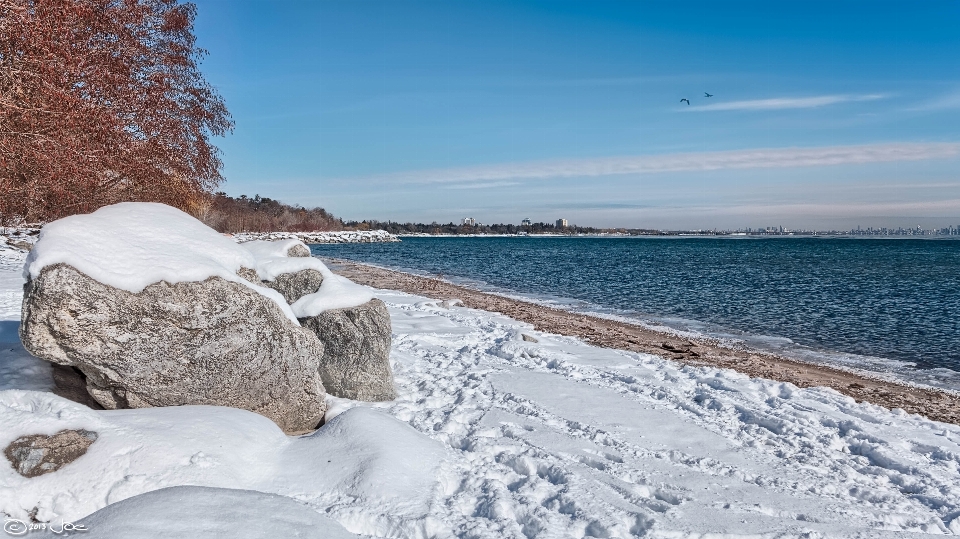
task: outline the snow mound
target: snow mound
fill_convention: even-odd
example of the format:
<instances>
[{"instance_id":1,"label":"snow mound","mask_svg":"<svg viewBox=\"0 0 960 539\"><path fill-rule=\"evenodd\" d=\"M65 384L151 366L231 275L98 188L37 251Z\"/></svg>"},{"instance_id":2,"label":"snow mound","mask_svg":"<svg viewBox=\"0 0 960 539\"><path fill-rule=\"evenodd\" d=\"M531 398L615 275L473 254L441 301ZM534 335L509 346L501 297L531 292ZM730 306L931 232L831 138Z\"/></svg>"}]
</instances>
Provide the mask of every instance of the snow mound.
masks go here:
<instances>
[{"instance_id":1,"label":"snow mound","mask_svg":"<svg viewBox=\"0 0 960 539\"><path fill-rule=\"evenodd\" d=\"M107 506L146 492L179 485L189 485L250 490L290 497L341 522L351 532L372 534L427 526L426 515L438 483L439 468L446 453L441 445L394 418L361 405L347 410L311 436L287 437L272 421L255 413L227 407L197 406L95 411L47 392L9 390L0 392L0 448L24 434L52 434L60 430L81 428L99 433L85 455L54 473L28 479L17 474L11 466L0 466L0 512L25 521L36 507L36 518L42 522L75 521ZM241 523L250 524L257 517L272 521L270 514L254 513ZM139 511L137 503L128 507L128 511ZM291 536L279 532L276 537Z\"/></svg>"},{"instance_id":2,"label":"snow mound","mask_svg":"<svg viewBox=\"0 0 960 539\"><path fill-rule=\"evenodd\" d=\"M192 486L179 486L166 488L132 497L104 508L76 523L87 528L82 537L90 539L164 539L228 537L232 539L310 538L323 539L351 539L356 537L333 520L290 498L252 491ZM58 529L58 523L53 522L54 529Z\"/></svg>"},{"instance_id":3,"label":"snow mound","mask_svg":"<svg viewBox=\"0 0 960 539\"><path fill-rule=\"evenodd\" d=\"M162 281L172 283L201 281L214 276L245 285L276 302L287 315L295 321L295 317L280 294L270 289L251 284L236 274L241 267L255 268L257 259L250 252L182 211L163 204L129 202L104 207L90 214L70 216L46 225L40 232L40 238L28 256L24 268L24 278L35 279L45 267L61 263L69 265L105 285L135 293L142 291L148 285Z\"/></svg>"},{"instance_id":4,"label":"snow mound","mask_svg":"<svg viewBox=\"0 0 960 539\"><path fill-rule=\"evenodd\" d=\"M319 259L312 257L287 257L287 250L297 244L304 245L299 240L289 239L280 241L253 241L239 244L254 257L256 270L260 279L273 282L279 275L310 269L320 272L324 277L320 289L316 292L302 297L291 306L293 312L299 319L316 316L327 310L355 307L370 301L374 296L369 288L357 284L343 277L334 274Z\"/></svg>"}]
</instances>

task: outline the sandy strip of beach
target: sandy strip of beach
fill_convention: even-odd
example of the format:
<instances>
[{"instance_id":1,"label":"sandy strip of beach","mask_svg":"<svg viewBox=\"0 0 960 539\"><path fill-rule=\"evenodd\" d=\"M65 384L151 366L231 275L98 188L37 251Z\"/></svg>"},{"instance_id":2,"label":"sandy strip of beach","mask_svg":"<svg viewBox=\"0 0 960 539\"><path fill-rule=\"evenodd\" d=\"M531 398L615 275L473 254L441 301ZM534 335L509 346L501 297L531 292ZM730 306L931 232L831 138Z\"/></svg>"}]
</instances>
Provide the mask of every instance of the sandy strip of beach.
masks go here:
<instances>
[{"instance_id":1,"label":"sandy strip of beach","mask_svg":"<svg viewBox=\"0 0 960 539\"><path fill-rule=\"evenodd\" d=\"M653 354L684 364L729 368L750 376L788 382L800 387L826 386L860 401L864 401L891 409L897 408L938 421L960 424L960 397L943 391L909 386L872 378L843 370L799 361L754 349L727 345L708 339L689 339L624 322L571 312L475 290L438 279L419 276L341 259L324 259L333 271L356 282L376 288L398 290L441 300L460 299L466 307L501 313L514 319L533 325L535 330L575 337L597 346Z\"/></svg>"}]
</instances>

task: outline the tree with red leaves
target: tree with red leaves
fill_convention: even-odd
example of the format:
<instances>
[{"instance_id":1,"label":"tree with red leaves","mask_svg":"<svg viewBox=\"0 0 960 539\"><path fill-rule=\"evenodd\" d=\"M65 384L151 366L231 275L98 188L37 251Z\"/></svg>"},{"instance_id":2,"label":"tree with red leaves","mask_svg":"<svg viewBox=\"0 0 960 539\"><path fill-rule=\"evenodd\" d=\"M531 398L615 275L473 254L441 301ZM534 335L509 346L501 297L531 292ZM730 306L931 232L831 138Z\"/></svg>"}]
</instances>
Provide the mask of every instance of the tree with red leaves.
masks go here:
<instances>
[{"instance_id":1,"label":"tree with red leaves","mask_svg":"<svg viewBox=\"0 0 960 539\"><path fill-rule=\"evenodd\" d=\"M209 139L230 132L234 126L221 97L199 72L198 62L206 52L196 47L193 32L196 6L171 0L0 0L0 220L38 222L89 211L120 201L160 201L189 211L222 181L219 152Z\"/></svg>"}]
</instances>

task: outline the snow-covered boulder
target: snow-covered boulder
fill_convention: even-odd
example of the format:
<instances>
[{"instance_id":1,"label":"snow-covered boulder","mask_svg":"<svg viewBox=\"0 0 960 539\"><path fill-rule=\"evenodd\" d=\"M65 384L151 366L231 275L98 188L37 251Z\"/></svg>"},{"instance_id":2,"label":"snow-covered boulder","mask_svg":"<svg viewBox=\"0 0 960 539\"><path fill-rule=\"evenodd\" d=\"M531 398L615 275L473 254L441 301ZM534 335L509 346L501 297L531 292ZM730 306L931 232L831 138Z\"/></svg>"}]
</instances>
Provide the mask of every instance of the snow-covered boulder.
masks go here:
<instances>
[{"instance_id":1,"label":"snow-covered boulder","mask_svg":"<svg viewBox=\"0 0 960 539\"><path fill-rule=\"evenodd\" d=\"M391 339L391 326L389 314L383 302L373 298L369 290L333 273L320 261L314 258L298 258L290 254L310 250L298 239L285 239L277 241L252 241L241 244L257 259L257 271L264 284L280 292L289 301L302 326L313 331L324 345L324 356L318 368L326 391L337 397L368 401L386 401L396 398L389 358Z\"/></svg>"},{"instance_id":2,"label":"snow-covered boulder","mask_svg":"<svg viewBox=\"0 0 960 539\"><path fill-rule=\"evenodd\" d=\"M320 366L320 371L324 386L328 393L337 397L366 401L387 401L397 398L389 358L392 331L389 314L384 303L377 298L358 306L328 310L317 315L301 319L302 325L315 333L324 344L325 354Z\"/></svg>"},{"instance_id":3,"label":"snow-covered boulder","mask_svg":"<svg viewBox=\"0 0 960 539\"><path fill-rule=\"evenodd\" d=\"M92 214L69 217L47 225L27 260L24 271L26 280L20 336L25 348L37 357L79 369L86 377L87 391L106 409L199 404L229 406L253 411L268 417L289 434L314 430L325 414L324 391L317 369L324 348L313 333L301 327L287 302L275 291L255 284L237 275L244 269L258 266L254 255L181 211L160 204L124 203L100 209Z\"/></svg>"}]
</instances>

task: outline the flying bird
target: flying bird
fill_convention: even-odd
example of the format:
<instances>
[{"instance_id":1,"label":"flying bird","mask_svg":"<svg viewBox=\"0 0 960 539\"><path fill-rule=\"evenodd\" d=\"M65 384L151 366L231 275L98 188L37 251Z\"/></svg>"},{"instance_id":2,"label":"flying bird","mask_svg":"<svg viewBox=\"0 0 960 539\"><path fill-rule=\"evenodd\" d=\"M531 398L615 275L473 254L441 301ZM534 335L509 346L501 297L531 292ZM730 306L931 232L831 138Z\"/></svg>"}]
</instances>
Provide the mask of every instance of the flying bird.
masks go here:
<instances>
[{"instance_id":1,"label":"flying bird","mask_svg":"<svg viewBox=\"0 0 960 539\"><path fill-rule=\"evenodd\" d=\"M689 99L685 98L683 98L679 101L682 102L686 102L687 105L690 105L690 103Z\"/></svg>"},{"instance_id":2,"label":"flying bird","mask_svg":"<svg viewBox=\"0 0 960 539\"><path fill-rule=\"evenodd\" d=\"M713 97L713 95L706 92L704 92L706 98Z\"/></svg>"}]
</instances>

